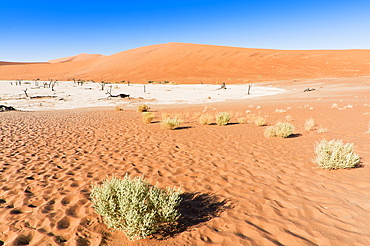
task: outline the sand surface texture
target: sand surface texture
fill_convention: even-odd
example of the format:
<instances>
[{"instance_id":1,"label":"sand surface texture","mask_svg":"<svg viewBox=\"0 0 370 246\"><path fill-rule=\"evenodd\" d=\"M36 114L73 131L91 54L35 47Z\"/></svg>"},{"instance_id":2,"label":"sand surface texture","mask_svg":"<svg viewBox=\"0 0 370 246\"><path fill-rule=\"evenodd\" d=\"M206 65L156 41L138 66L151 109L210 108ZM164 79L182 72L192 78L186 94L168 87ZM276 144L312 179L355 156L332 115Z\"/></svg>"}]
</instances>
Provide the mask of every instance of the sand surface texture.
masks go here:
<instances>
[{"instance_id":1,"label":"sand surface texture","mask_svg":"<svg viewBox=\"0 0 370 246\"><path fill-rule=\"evenodd\" d=\"M366 133L370 119L370 78L352 78L348 79L275 82L274 87L285 88L286 92L272 96L200 105L165 106L161 105L150 105L156 117L151 125L142 123L140 114L131 108L120 111L112 109L88 109L35 112L5 112L0 114L0 181L0 240L7 245L368 245L370 241L370 186L369 181L370 135ZM143 175L150 183L165 187L181 186L184 194L180 209L182 214L177 230L165 240L159 240L160 235L135 242L129 242L121 231L111 232L92 208L89 196L92 185L113 174L121 178L127 173L133 177ZM357 153L361 156L361 167L349 170L321 170L313 163L315 142L324 139L330 140L335 138L355 144ZM239 124L237 118L244 117L250 121L257 115L266 116L266 125L271 125L280 120L288 121L296 127L295 135L286 139L264 137L263 132L267 126L257 126L253 123ZM202 113L216 114L227 110L232 116L231 124L225 126L201 125L197 121ZM159 123L162 114L179 115L184 121L180 128L174 131L161 129ZM304 128L305 120L311 117L315 120L315 125L310 131ZM316 91L302 92L308 86L316 88ZM327 128L323 134L316 130Z\"/></svg>"}]
</instances>

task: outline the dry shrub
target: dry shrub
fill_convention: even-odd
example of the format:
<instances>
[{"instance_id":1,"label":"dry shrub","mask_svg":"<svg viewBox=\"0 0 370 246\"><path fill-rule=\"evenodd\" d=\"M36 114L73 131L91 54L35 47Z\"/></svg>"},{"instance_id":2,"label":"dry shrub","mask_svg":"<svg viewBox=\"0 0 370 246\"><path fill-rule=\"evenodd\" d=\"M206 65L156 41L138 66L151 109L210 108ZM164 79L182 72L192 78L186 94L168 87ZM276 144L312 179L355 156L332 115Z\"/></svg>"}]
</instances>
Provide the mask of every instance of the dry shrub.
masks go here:
<instances>
[{"instance_id":1,"label":"dry shrub","mask_svg":"<svg viewBox=\"0 0 370 246\"><path fill-rule=\"evenodd\" d=\"M224 112L219 113L216 117L216 124L222 126L227 125L229 122L231 118L229 114L230 113Z\"/></svg>"},{"instance_id":2,"label":"dry shrub","mask_svg":"<svg viewBox=\"0 0 370 246\"><path fill-rule=\"evenodd\" d=\"M108 227L117 230L122 230L130 240L135 240L144 238L155 233L163 226L174 226L174 224L179 217L178 206L181 200L179 189L174 189L168 188L164 190L150 184L141 177L132 179L127 175L122 179L115 178L103 180L103 183L92 187L91 196L93 207L97 214L101 215Z\"/></svg>"},{"instance_id":3,"label":"dry shrub","mask_svg":"<svg viewBox=\"0 0 370 246\"><path fill-rule=\"evenodd\" d=\"M176 118L168 118L162 119L162 121L160 123L161 127L164 129L172 130L176 128L181 124L183 123L183 120L179 119L175 117Z\"/></svg>"},{"instance_id":4,"label":"dry shrub","mask_svg":"<svg viewBox=\"0 0 370 246\"><path fill-rule=\"evenodd\" d=\"M318 134L319 133L324 133L328 132L328 129L321 126L317 129Z\"/></svg>"},{"instance_id":5,"label":"dry shrub","mask_svg":"<svg viewBox=\"0 0 370 246\"><path fill-rule=\"evenodd\" d=\"M147 112L150 108L150 107L144 104L145 105L139 105L137 109L138 112Z\"/></svg>"},{"instance_id":6,"label":"dry shrub","mask_svg":"<svg viewBox=\"0 0 370 246\"><path fill-rule=\"evenodd\" d=\"M123 107L119 105L116 105L115 108L116 111L123 111Z\"/></svg>"},{"instance_id":7,"label":"dry shrub","mask_svg":"<svg viewBox=\"0 0 370 246\"><path fill-rule=\"evenodd\" d=\"M304 126L304 128L308 131L312 130L315 125L315 122L313 118L310 118L306 120Z\"/></svg>"},{"instance_id":8,"label":"dry shrub","mask_svg":"<svg viewBox=\"0 0 370 246\"><path fill-rule=\"evenodd\" d=\"M327 170L336 169L355 168L360 161L360 156L354 153L354 147L353 143L343 144L343 140L336 140L334 139L330 141L323 140L317 143L315 147L315 152L317 155L314 161L319 167Z\"/></svg>"},{"instance_id":9,"label":"dry shrub","mask_svg":"<svg viewBox=\"0 0 370 246\"><path fill-rule=\"evenodd\" d=\"M203 125L209 125L213 123L213 121L214 117L210 114L202 114L199 118L199 123Z\"/></svg>"},{"instance_id":10,"label":"dry shrub","mask_svg":"<svg viewBox=\"0 0 370 246\"><path fill-rule=\"evenodd\" d=\"M142 112L142 121L146 124L150 124L155 117L153 113L151 112Z\"/></svg>"},{"instance_id":11,"label":"dry shrub","mask_svg":"<svg viewBox=\"0 0 370 246\"><path fill-rule=\"evenodd\" d=\"M245 117L239 117L238 119L238 123L241 124L246 124L247 122L247 118Z\"/></svg>"},{"instance_id":12,"label":"dry shrub","mask_svg":"<svg viewBox=\"0 0 370 246\"><path fill-rule=\"evenodd\" d=\"M279 137L286 138L293 134L294 134L295 127L289 123L285 122L280 122L275 125L276 126L271 126L267 127L264 133L265 136L268 137Z\"/></svg>"},{"instance_id":13,"label":"dry shrub","mask_svg":"<svg viewBox=\"0 0 370 246\"><path fill-rule=\"evenodd\" d=\"M266 123L266 118L262 116L256 116L254 119L254 123L258 126L264 126Z\"/></svg>"}]
</instances>

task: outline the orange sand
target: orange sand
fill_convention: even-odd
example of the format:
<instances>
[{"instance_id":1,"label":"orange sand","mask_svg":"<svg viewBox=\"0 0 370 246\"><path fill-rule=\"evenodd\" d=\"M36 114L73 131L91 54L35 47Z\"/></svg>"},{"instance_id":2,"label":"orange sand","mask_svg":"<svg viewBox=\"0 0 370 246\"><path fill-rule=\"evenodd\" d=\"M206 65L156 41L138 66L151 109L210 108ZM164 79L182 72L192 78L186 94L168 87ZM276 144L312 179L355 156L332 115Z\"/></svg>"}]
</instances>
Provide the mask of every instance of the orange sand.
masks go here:
<instances>
[{"instance_id":1,"label":"orange sand","mask_svg":"<svg viewBox=\"0 0 370 246\"><path fill-rule=\"evenodd\" d=\"M149 80L172 81L179 83L214 83L218 82L237 83L263 81L302 79L370 76L370 50L308 50L279 50L253 49L178 43L169 43L138 48L107 56L103 56L82 54L77 56L59 59L56 61L71 61L66 62L25 65L0 65L0 79L34 79L38 78L42 80L55 79L60 80L77 79L114 82L115 81L129 80L133 83L145 83Z\"/></svg>"},{"instance_id":2,"label":"orange sand","mask_svg":"<svg viewBox=\"0 0 370 246\"><path fill-rule=\"evenodd\" d=\"M110 56L55 63L10 65L0 64L0 79L45 79L50 78L62 80L74 78L111 81L130 80L141 84L147 80L168 80L180 83L213 83L217 82L240 83L247 80L286 89L286 93L272 96L204 105L151 106L157 117L151 125L142 124L140 114L129 108L119 112L109 108L39 112L6 112L0 114L0 240L7 245L251 245L368 245L370 241L369 163L370 157L370 134L365 134L370 117L370 76L370 50L325 51L295 51L263 50L172 43L134 49ZM157 182L160 187L181 186L186 198L180 207L183 215L177 229L164 240L159 240L160 235L135 242L129 242L121 231L111 232L92 208L89 196L92 185L113 174L122 178L127 173L134 176L142 175L153 184ZM317 168L312 162L315 142L324 139L330 140L335 138L355 144L357 153L361 156L362 166L351 170L337 170L327 171ZM253 115L265 115L269 125L288 120L296 127L296 135L286 139L263 137L266 126L259 127L251 123L238 125L237 117L252 119ZM203 126L198 123L198 117L203 112L214 113L228 111L233 115L231 124L222 127L215 125ZM159 122L162 113L181 114L185 121L181 128L173 131L160 129ZM316 129L309 131L304 129L305 120L311 117L316 121ZM316 130L321 127L327 128L329 132L319 134ZM314 87L316 91L302 92L306 87Z\"/></svg>"},{"instance_id":3,"label":"orange sand","mask_svg":"<svg viewBox=\"0 0 370 246\"><path fill-rule=\"evenodd\" d=\"M272 85L288 89L287 93L267 97L198 106L153 106L154 113L158 116L151 125L146 125L141 122L140 114L133 110L117 111L113 109L93 109L40 112L1 112L0 189L0 239L7 245L102 245L198 245L367 245L370 241L369 163L370 135L365 134L370 117L370 78L332 79L317 80L308 85L306 81L276 82ZM181 208L182 213L181 224L176 233L165 240L149 238L134 243L127 240L122 232L110 232L97 214L93 211L89 197L91 185L112 174L122 178L126 172L133 176L143 175L152 184L158 182L159 187L180 186L188 198ZM350 170L325 171L316 167L311 161L315 157L313 148L316 141L334 138L354 143L358 154L362 157L362 167ZM292 124L296 127L296 136L285 139L263 137L265 127L259 127L253 124L237 124L237 117L251 117L251 115L267 115L267 124L274 124L290 115ZM199 124L197 120L202 111L213 113L228 111L233 115L232 124L223 127L215 125L205 126ZM162 113L181 114L185 121L181 129L171 131L160 129L158 122ZM314 118L318 127L328 128L327 134L304 130L304 121L310 117ZM307 86L314 87L316 91L302 92Z\"/></svg>"}]
</instances>

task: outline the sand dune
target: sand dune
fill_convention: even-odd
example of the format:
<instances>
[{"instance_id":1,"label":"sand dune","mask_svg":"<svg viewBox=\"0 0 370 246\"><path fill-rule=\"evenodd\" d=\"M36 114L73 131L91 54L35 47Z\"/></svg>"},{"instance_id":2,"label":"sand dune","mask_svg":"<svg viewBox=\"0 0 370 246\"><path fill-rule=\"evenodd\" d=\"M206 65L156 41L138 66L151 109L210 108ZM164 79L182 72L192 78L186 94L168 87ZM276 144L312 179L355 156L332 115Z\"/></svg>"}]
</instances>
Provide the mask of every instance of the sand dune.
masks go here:
<instances>
[{"instance_id":1,"label":"sand dune","mask_svg":"<svg viewBox=\"0 0 370 246\"><path fill-rule=\"evenodd\" d=\"M217 46L179 43L168 43L138 48L125 51L109 56L90 59L82 59L87 55L81 55L68 58L63 58L59 61L71 61L67 62L48 64L16 65L9 66L5 65L0 67L0 79L32 79L39 78L43 80L50 78L61 80L76 78L87 80L95 80L116 81L129 80L134 83L145 83L149 80L166 80L178 83L215 83L215 81L233 83L243 83L243 81L257 81L280 80L303 78L328 78L368 76L370 72L370 50L279 50L253 49Z\"/></svg>"},{"instance_id":2,"label":"sand dune","mask_svg":"<svg viewBox=\"0 0 370 246\"><path fill-rule=\"evenodd\" d=\"M96 54L89 54L81 53L81 54L73 56L62 58L50 60L47 62L52 63L70 62L75 61L80 61L93 59L101 57L105 56L104 55Z\"/></svg>"}]
</instances>

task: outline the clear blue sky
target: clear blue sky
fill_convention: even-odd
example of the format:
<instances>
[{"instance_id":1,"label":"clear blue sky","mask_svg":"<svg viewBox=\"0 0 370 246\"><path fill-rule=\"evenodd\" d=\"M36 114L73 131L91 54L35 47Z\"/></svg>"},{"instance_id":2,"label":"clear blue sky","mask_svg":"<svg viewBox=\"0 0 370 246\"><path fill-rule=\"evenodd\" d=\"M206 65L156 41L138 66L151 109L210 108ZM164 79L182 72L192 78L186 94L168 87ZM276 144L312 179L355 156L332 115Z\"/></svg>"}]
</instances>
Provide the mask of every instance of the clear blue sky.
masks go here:
<instances>
[{"instance_id":1,"label":"clear blue sky","mask_svg":"<svg viewBox=\"0 0 370 246\"><path fill-rule=\"evenodd\" d=\"M211 0L152 0L121 1L105 0L100 1L88 0L50 0L46 1L28 0L0 0L0 61L44 61L84 53L109 55L137 47L172 42L180 42L254 48L285 49L370 49L370 0L364 0L313 0L309 1L273 0L229 0L225 1Z\"/></svg>"}]
</instances>

